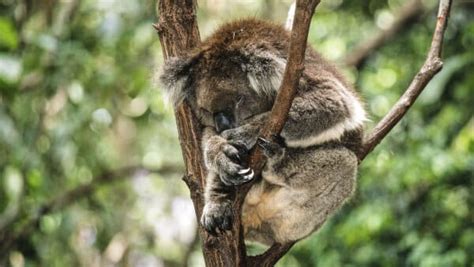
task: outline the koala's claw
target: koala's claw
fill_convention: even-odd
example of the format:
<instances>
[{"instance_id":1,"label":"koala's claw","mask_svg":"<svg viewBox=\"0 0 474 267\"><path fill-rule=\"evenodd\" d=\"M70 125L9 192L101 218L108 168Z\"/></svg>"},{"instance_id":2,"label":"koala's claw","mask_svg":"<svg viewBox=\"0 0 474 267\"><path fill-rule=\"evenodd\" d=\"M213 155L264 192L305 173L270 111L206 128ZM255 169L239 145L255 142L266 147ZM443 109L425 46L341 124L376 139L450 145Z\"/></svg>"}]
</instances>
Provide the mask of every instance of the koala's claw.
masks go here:
<instances>
[{"instance_id":1,"label":"koala's claw","mask_svg":"<svg viewBox=\"0 0 474 267\"><path fill-rule=\"evenodd\" d=\"M255 171L251 170L250 174L245 175L243 176L246 181L250 181L254 176L254 172Z\"/></svg>"},{"instance_id":2,"label":"koala's claw","mask_svg":"<svg viewBox=\"0 0 474 267\"><path fill-rule=\"evenodd\" d=\"M254 176L254 172L252 169L248 168L246 169L242 169L236 173L238 174L236 175L222 174L220 176L221 180L225 185L230 186L235 186L243 184L251 180Z\"/></svg>"},{"instance_id":3,"label":"koala's claw","mask_svg":"<svg viewBox=\"0 0 474 267\"><path fill-rule=\"evenodd\" d=\"M245 158L248 152L245 148L237 146L233 144L228 144L223 147L221 152L217 156L215 161L215 165L220 178L223 183L227 186L236 186L247 182L251 180L254 176L253 172L250 168L246 168L242 166L242 159Z\"/></svg>"},{"instance_id":4,"label":"koala's claw","mask_svg":"<svg viewBox=\"0 0 474 267\"><path fill-rule=\"evenodd\" d=\"M249 153L249 149L247 147L243 142L235 141L229 141L229 144L235 148L236 148L238 152L237 155L239 161L243 160L241 159L246 159Z\"/></svg>"},{"instance_id":5,"label":"koala's claw","mask_svg":"<svg viewBox=\"0 0 474 267\"><path fill-rule=\"evenodd\" d=\"M251 180L254 176L254 171L250 168L246 168L248 169L243 169L238 172L239 176L240 175L244 180L243 184L244 183Z\"/></svg>"},{"instance_id":6,"label":"koala's claw","mask_svg":"<svg viewBox=\"0 0 474 267\"><path fill-rule=\"evenodd\" d=\"M222 231L230 230L232 226L232 213L231 204L228 202L224 202L222 203L208 203L205 205L201 219L201 223L204 228L210 233L214 235L218 234Z\"/></svg>"},{"instance_id":7,"label":"koala's claw","mask_svg":"<svg viewBox=\"0 0 474 267\"><path fill-rule=\"evenodd\" d=\"M238 174L242 175L247 173L251 171L251 169L249 168L245 169L243 169L238 172Z\"/></svg>"},{"instance_id":8,"label":"koala's claw","mask_svg":"<svg viewBox=\"0 0 474 267\"><path fill-rule=\"evenodd\" d=\"M258 137L257 142L257 144L263 148L264 148L265 145L270 143L271 142L261 137Z\"/></svg>"},{"instance_id":9,"label":"koala's claw","mask_svg":"<svg viewBox=\"0 0 474 267\"><path fill-rule=\"evenodd\" d=\"M226 145L223 149L224 154L229 158L234 161L240 161L241 157L240 156L240 151L235 147L231 145Z\"/></svg>"},{"instance_id":10,"label":"koala's claw","mask_svg":"<svg viewBox=\"0 0 474 267\"><path fill-rule=\"evenodd\" d=\"M250 181L254 176L254 171L250 168L246 168L248 169L243 169L238 172L238 174L242 176L243 177L245 181Z\"/></svg>"}]
</instances>

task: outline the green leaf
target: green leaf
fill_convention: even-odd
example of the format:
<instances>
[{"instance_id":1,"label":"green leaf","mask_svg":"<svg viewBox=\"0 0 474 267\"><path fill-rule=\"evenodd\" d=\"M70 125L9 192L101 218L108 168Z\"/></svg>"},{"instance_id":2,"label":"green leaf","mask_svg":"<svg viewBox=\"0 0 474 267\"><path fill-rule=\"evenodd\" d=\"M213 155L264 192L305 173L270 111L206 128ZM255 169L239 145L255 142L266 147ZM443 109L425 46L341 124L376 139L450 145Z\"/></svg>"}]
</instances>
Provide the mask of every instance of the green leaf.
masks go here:
<instances>
[{"instance_id":1,"label":"green leaf","mask_svg":"<svg viewBox=\"0 0 474 267\"><path fill-rule=\"evenodd\" d=\"M5 48L8 50L15 50L18 46L18 38L17 33L11 21L3 17L0 17L0 48Z\"/></svg>"}]
</instances>

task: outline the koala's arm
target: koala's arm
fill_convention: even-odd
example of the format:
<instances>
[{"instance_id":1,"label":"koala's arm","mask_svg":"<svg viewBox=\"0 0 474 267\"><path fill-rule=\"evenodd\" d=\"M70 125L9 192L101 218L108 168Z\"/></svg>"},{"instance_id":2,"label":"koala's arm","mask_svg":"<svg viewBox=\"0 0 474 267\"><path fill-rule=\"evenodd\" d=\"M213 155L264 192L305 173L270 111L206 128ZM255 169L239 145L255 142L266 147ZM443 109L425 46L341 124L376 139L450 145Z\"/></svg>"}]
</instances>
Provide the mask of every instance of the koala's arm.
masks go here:
<instances>
[{"instance_id":1,"label":"koala's arm","mask_svg":"<svg viewBox=\"0 0 474 267\"><path fill-rule=\"evenodd\" d=\"M365 119L365 113L358 99L337 80L327 79L329 80L310 83L302 88L300 87L290 109L287 120L281 134L288 146L293 147L306 147L327 141L337 139L347 130L352 130L360 127ZM243 125L234 129L225 131L220 135L229 140L244 140L247 148L249 149L255 144L260 129L268 119L270 112L266 112L253 117Z\"/></svg>"},{"instance_id":2,"label":"koala's arm","mask_svg":"<svg viewBox=\"0 0 474 267\"><path fill-rule=\"evenodd\" d=\"M207 169L211 172L216 172L219 176L221 181L227 186L240 184L254 177L249 176L249 169L244 167L240 164L247 151L238 141L232 142L224 138L216 133L215 129L206 126L203 133L203 138L202 142L204 158Z\"/></svg>"},{"instance_id":3,"label":"koala's arm","mask_svg":"<svg viewBox=\"0 0 474 267\"><path fill-rule=\"evenodd\" d=\"M253 178L253 171L241 165L241 160L247 152L240 144L231 142L218 135L214 129L210 127L206 127L203 132L202 144L203 148L203 154L208 173L206 179L206 183L204 196L205 200L205 204L201 220L202 225L210 232L216 232L219 230L230 230L232 217L231 201L234 196L235 192L233 185L241 184L250 180Z\"/></svg>"},{"instance_id":4,"label":"koala's arm","mask_svg":"<svg viewBox=\"0 0 474 267\"><path fill-rule=\"evenodd\" d=\"M357 98L337 80L329 78L326 80L315 82L309 82L305 89L301 87L294 99L290 109L288 118L281 134L285 139L287 145L291 147L305 147L321 143L341 137L345 130L352 130L360 126L365 118L365 114Z\"/></svg>"}]
</instances>

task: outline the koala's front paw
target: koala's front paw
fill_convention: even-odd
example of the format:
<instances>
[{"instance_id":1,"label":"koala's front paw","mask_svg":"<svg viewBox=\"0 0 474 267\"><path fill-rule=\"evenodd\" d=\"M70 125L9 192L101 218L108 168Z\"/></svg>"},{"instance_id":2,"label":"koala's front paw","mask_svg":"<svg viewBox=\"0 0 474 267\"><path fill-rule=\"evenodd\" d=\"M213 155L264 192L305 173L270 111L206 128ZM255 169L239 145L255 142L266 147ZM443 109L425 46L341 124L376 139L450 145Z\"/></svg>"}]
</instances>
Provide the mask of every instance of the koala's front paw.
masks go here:
<instances>
[{"instance_id":1,"label":"koala's front paw","mask_svg":"<svg viewBox=\"0 0 474 267\"><path fill-rule=\"evenodd\" d=\"M210 167L216 172L223 183L228 186L233 186L242 184L252 180L254 173L252 169L242 166L248 153L247 149L241 144L235 143L232 144L227 142L221 144L217 150L213 151L208 151L208 162L210 162Z\"/></svg>"},{"instance_id":2,"label":"koala's front paw","mask_svg":"<svg viewBox=\"0 0 474 267\"><path fill-rule=\"evenodd\" d=\"M258 138L257 143L262 149L264 154L268 159L277 160L281 159L282 158L284 154L285 148L278 140L275 142L270 141L263 138Z\"/></svg>"},{"instance_id":3,"label":"koala's front paw","mask_svg":"<svg viewBox=\"0 0 474 267\"><path fill-rule=\"evenodd\" d=\"M232 214L231 203L227 201L219 203L213 202L206 203L205 208L204 206L203 213L201 219L201 224L209 233L214 234L218 233L222 230L230 230L232 226Z\"/></svg>"},{"instance_id":4,"label":"koala's front paw","mask_svg":"<svg viewBox=\"0 0 474 267\"><path fill-rule=\"evenodd\" d=\"M236 143L232 143L219 136L212 136L207 142L205 148L205 161L208 168L218 174L223 183L228 186L239 185L249 181L253 178L253 171L249 168L243 166L248 154L247 150L243 144Z\"/></svg>"},{"instance_id":5,"label":"koala's front paw","mask_svg":"<svg viewBox=\"0 0 474 267\"><path fill-rule=\"evenodd\" d=\"M251 125L246 125L226 130L221 133L221 136L227 140L228 142L233 144L235 143L239 144L243 146L248 150L250 150L255 144L256 143L259 132L259 128L255 126Z\"/></svg>"},{"instance_id":6,"label":"koala's front paw","mask_svg":"<svg viewBox=\"0 0 474 267\"><path fill-rule=\"evenodd\" d=\"M222 146L222 151L218 153L215 159L216 168L218 172L220 178L223 183L228 186L239 185L245 183L249 181L253 178L254 174L253 170L249 168L243 167L241 162L244 156L243 148L238 149L236 146L230 144L226 144ZM249 153L246 150L245 153Z\"/></svg>"}]
</instances>

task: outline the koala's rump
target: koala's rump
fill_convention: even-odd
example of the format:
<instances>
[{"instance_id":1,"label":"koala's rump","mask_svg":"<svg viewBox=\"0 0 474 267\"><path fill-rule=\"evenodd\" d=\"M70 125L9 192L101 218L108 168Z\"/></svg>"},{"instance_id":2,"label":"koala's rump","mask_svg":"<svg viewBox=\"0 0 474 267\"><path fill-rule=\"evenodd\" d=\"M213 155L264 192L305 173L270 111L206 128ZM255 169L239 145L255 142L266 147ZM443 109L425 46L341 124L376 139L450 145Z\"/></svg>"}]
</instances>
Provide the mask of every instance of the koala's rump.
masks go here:
<instances>
[{"instance_id":1,"label":"koala's rump","mask_svg":"<svg viewBox=\"0 0 474 267\"><path fill-rule=\"evenodd\" d=\"M244 204L242 218L246 239L260 242L269 245L275 242L283 243L304 238L320 227L331 213L339 207L352 193L354 189L357 164L357 160L353 152L343 147L320 147L296 151L289 150L286 157L282 160L285 164L277 169L267 168L263 173L263 179L252 187L247 196ZM303 157L305 164L301 164ZM297 170L292 166L298 166Z\"/></svg>"}]
</instances>

